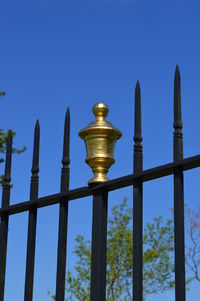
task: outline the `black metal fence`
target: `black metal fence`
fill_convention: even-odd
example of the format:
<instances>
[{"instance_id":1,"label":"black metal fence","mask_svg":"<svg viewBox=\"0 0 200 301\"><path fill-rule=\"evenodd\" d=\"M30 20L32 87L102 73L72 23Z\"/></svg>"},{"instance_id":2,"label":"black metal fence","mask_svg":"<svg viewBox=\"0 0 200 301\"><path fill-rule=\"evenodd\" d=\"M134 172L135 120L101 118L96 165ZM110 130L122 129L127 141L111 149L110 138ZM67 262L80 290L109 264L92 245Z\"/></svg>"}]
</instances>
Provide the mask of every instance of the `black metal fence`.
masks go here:
<instances>
[{"instance_id":1,"label":"black metal fence","mask_svg":"<svg viewBox=\"0 0 200 301\"><path fill-rule=\"evenodd\" d=\"M36 122L34 138L32 171L30 190L30 198L28 201L19 203L14 205L10 205L11 160L12 154L12 136L10 131L8 135L5 169L2 197L2 206L0 210L1 223L0 226L0 301L4 301L5 275L9 216L18 213L28 211L29 215L27 247L26 269L24 299L26 301L32 301L33 297L33 287L37 212L39 208L59 203L60 205L59 218L59 228L57 258L56 301L64 301L65 293L66 255L68 210L68 203L73 200L91 195L93 196L92 248L91 277L91 284L90 301L106 301L106 253L107 219L108 192L114 190L129 186L133 186L133 294L133 301L143 301L143 294L142 273L143 268L142 255L143 251L142 242L143 235L142 231L143 227L143 182L149 181L170 175L174 175L174 210L175 264L175 301L185 301L185 257L184 228L184 209L183 172L200 166L200 155L183 159L183 149L181 107L180 74L178 65L175 72L174 85L174 137L173 162L147 170L143 170L143 159L141 125L141 99L139 82L137 82L135 93L135 118L134 141L134 159L133 174L118 178L90 187L85 187L69 190L69 168L70 160L69 156L70 136L70 116L69 109L67 109L64 130L64 140L62 164L60 193L38 198L39 170L39 146L40 132L39 121Z\"/></svg>"}]
</instances>

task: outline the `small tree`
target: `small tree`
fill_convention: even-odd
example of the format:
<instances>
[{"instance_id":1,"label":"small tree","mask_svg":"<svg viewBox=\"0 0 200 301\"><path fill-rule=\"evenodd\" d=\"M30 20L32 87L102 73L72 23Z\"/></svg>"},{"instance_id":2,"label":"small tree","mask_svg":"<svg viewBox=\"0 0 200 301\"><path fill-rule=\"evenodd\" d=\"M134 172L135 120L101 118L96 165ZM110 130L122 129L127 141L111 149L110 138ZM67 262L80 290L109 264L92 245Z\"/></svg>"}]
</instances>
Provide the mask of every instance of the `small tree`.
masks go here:
<instances>
[{"instance_id":1,"label":"small tree","mask_svg":"<svg viewBox=\"0 0 200 301\"><path fill-rule=\"evenodd\" d=\"M191 209L187 206L185 206L185 218L186 222L185 225L187 237L188 238L190 242L189 246L186 246L186 266L188 267L189 271L191 274L191 279L194 279L200 282L200 206L199 206L195 209Z\"/></svg>"},{"instance_id":2,"label":"small tree","mask_svg":"<svg viewBox=\"0 0 200 301\"><path fill-rule=\"evenodd\" d=\"M133 255L132 240L132 209L128 206L126 197L121 204L112 208L110 217L108 221L107 250L107 276L106 301L116 301L123 300L128 301L132 300L132 259ZM163 292L174 287L174 260L173 256L174 250L174 240L173 219L163 219L163 217L155 217L152 222L145 225L143 239L143 284L144 298L148 295L154 293ZM85 240L83 236L78 235L76 239L76 244L74 252L78 259L75 265L73 274L70 270L67 275L66 284L67 296L66 301L78 300L81 301L90 301L90 277L91 255L91 242ZM186 248L186 264L188 274L186 279L187 289L189 289L189 285L192 280L196 280L200 283L200 206L192 210L186 204L185 209ZM55 300L55 295L51 297Z\"/></svg>"},{"instance_id":3,"label":"small tree","mask_svg":"<svg viewBox=\"0 0 200 301\"><path fill-rule=\"evenodd\" d=\"M132 300L132 265L133 259L132 236L132 209L128 206L126 197L121 204L112 208L110 217L108 221L107 250L107 274L106 301L117 301L121 300L128 301ZM143 240L144 250L143 258L144 264L144 272L143 276L144 290L144 297L149 294L167 290L174 286L173 240L173 228L171 219L163 220L162 216L153 219L152 223L147 223L144 230L144 236ZM84 239L83 236L78 235L76 239L76 244L74 252L78 259L75 265L73 274L70 270L67 275L66 283L67 297L66 301L78 300L83 301L90 301L90 277L91 255L91 242ZM55 300L55 295L51 297Z\"/></svg>"}]
</instances>

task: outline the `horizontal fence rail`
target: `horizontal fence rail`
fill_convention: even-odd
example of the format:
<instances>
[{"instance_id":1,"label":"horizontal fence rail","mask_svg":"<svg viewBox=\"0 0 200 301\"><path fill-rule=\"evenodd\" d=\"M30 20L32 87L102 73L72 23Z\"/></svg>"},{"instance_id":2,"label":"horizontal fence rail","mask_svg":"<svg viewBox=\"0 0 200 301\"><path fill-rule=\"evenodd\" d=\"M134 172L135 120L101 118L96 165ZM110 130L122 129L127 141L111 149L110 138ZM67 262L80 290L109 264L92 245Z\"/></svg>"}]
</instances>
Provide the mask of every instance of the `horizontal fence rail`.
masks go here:
<instances>
[{"instance_id":1,"label":"horizontal fence rail","mask_svg":"<svg viewBox=\"0 0 200 301\"><path fill-rule=\"evenodd\" d=\"M34 275L35 248L37 221L37 209L53 205L59 204L59 217L57 259L56 290L55 295L56 301L64 301L66 297L65 290L66 264L67 256L66 252L67 246L68 205L70 201L82 198L89 196L93 196L92 235L92 243L90 301L106 301L106 263L107 231L108 199L108 192L133 185L133 292L132 301L143 301L143 183L168 176L173 175L174 179L174 235L175 257L175 301L185 301L185 252L184 229L184 179L183 175L185 171L200 167L200 155L190 157L183 160L183 143L181 109L181 99L180 76L179 69L177 65L174 80L174 107L173 162L155 167L147 170L143 170L143 159L141 113L141 91L139 82L137 82L135 90L135 107L134 130L133 173L128 175L111 180L100 184L72 189L69 188L70 169L70 113L68 107L65 118L61 177L60 192L42 197L38 197L39 187L39 154L40 132L39 122L37 121L35 127L33 153L33 159L31 173L30 196L29 200L10 205L11 171L12 145L12 134L10 130L8 134L4 180L2 190L2 205L0 209L0 215L1 219L0 228L0 301L4 301L6 262L9 216L27 211L29 216L28 227L25 282L24 301L33 301Z\"/></svg>"},{"instance_id":2,"label":"horizontal fence rail","mask_svg":"<svg viewBox=\"0 0 200 301\"><path fill-rule=\"evenodd\" d=\"M98 184L94 187L89 187L87 186L70 190L66 192L54 194L43 197L38 198L33 201L28 200L23 202L8 206L0 209L0 216L6 214L11 215L27 211L32 207L42 208L48 206L57 204L64 199L68 199L70 201L93 195L93 190L106 189L108 192L133 185L139 180L143 182L147 182L153 180L167 176L173 175L176 169L180 168L185 171L200 167L200 155L196 155L176 162L172 162L168 164L158 166L154 168L148 169L136 174L132 174L114 179L100 184Z\"/></svg>"}]
</instances>

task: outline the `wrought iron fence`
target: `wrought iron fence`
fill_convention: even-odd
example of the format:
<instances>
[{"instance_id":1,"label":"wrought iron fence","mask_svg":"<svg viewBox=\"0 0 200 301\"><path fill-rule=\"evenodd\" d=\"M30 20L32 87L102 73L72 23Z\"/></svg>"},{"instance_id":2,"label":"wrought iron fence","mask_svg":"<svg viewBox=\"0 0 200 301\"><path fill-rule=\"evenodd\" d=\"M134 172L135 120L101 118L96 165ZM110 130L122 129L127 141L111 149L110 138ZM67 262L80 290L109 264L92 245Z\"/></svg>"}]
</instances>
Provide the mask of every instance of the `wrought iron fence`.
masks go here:
<instances>
[{"instance_id":1,"label":"wrought iron fence","mask_svg":"<svg viewBox=\"0 0 200 301\"><path fill-rule=\"evenodd\" d=\"M133 301L143 301L143 282L142 284L143 266L142 258L143 250L142 241L143 235L142 231L143 227L143 182L145 182L170 175L174 175L174 235L175 239L174 243L175 249L175 301L185 301L185 254L184 231L184 191L183 187L184 181L183 172L200 166L200 155L195 156L183 159L183 148L181 106L180 73L177 65L174 80L174 119L173 162L160 166L151 169L143 170L143 158L141 124L141 100L140 85L137 81L135 92L135 117L134 140L134 156L133 173L128 175L95 185L69 190L70 138L70 113L68 108L66 114L64 130L64 139L61 178L61 185L59 193L42 197L38 197L39 171L39 149L40 131L39 122L37 121L35 126L31 182L30 189L30 199L25 202L21 202L14 205L10 205L12 138L11 131L8 135L4 179L2 193L2 206L0 210L1 223L0 226L0 301L4 301L5 275L9 216L15 214L28 211L29 215L25 282L24 301L33 301L33 287L34 269L37 214L38 209L44 207L59 203L60 205L59 216L59 228L57 258L56 297L56 301L64 301L65 293L66 255L68 211L68 203L76 199L92 195L93 199L92 246L91 278L90 301L102 301L106 300L106 253L107 219L108 193L114 190L129 186L133 186L133 294Z\"/></svg>"}]
</instances>

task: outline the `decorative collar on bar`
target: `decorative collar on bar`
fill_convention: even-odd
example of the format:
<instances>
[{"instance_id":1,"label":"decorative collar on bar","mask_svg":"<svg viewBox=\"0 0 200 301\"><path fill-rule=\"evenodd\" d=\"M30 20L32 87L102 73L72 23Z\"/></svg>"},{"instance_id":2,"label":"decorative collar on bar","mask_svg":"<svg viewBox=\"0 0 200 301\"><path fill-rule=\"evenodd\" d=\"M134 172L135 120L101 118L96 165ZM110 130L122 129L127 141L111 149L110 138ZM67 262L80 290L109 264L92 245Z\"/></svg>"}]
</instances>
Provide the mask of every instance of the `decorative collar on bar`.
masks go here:
<instances>
[{"instance_id":1,"label":"decorative collar on bar","mask_svg":"<svg viewBox=\"0 0 200 301\"><path fill-rule=\"evenodd\" d=\"M109 111L108 107L104 102L99 102L93 106L92 110L96 118L96 120L90 123L87 127L83 129L79 132L79 136L85 141L87 156L85 161L92 169L94 176L88 183L89 185L107 181L108 179L106 175L111 165L115 162L114 157L114 149L117 138L118 140L122 135L121 131L114 127L110 122L106 121L106 117Z\"/></svg>"}]
</instances>

